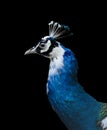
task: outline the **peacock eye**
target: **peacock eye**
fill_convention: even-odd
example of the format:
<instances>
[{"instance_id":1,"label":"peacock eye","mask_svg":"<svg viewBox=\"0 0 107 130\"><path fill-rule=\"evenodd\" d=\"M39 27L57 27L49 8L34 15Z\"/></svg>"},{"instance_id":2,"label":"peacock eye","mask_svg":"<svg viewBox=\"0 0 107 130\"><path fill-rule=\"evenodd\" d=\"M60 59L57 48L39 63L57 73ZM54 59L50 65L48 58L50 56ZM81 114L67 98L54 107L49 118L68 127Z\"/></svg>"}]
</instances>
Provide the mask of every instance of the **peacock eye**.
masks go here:
<instances>
[{"instance_id":1,"label":"peacock eye","mask_svg":"<svg viewBox=\"0 0 107 130\"><path fill-rule=\"evenodd\" d=\"M41 43L39 46L40 48L44 48L45 47L45 43Z\"/></svg>"}]
</instances>

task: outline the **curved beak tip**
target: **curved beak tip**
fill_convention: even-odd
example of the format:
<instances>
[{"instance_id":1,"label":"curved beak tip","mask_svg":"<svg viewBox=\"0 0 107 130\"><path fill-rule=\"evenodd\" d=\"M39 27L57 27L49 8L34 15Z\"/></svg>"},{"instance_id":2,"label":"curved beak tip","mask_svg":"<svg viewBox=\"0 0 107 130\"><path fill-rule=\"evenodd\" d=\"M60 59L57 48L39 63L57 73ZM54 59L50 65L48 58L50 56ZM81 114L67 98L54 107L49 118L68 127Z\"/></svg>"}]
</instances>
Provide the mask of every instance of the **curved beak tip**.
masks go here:
<instances>
[{"instance_id":1,"label":"curved beak tip","mask_svg":"<svg viewBox=\"0 0 107 130\"><path fill-rule=\"evenodd\" d=\"M30 54L30 50L28 50L23 54L25 55Z\"/></svg>"}]
</instances>

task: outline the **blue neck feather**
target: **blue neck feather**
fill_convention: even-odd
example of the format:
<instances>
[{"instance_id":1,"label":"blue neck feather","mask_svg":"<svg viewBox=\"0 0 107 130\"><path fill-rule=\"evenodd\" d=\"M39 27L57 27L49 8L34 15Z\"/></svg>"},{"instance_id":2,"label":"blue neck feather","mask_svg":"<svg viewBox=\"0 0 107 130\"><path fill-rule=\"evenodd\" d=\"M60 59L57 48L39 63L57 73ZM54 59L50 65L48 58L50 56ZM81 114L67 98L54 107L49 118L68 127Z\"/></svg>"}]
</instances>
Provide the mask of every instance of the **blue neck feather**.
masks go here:
<instances>
[{"instance_id":1,"label":"blue neck feather","mask_svg":"<svg viewBox=\"0 0 107 130\"><path fill-rule=\"evenodd\" d=\"M63 62L64 66L63 67L58 69L57 71L58 72L53 75L49 75L48 80L48 82L49 92L52 93L59 91L64 92L62 91L67 91L67 92L72 90L78 82L77 76L78 64L73 52L72 51L68 49L63 47L63 48L65 51L64 55L63 56ZM80 88L77 84L77 89L83 89L81 88ZM52 67L54 66L55 68L55 65L53 65L49 70L53 69Z\"/></svg>"},{"instance_id":2,"label":"blue neck feather","mask_svg":"<svg viewBox=\"0 0 107 130\"><path fill-rule=\"evenodd\" d=\"M52 75L49 75L48 80L48 87L50 96L52 94L56 94L57 92L59 93L60 91L60 94L57 94L57 96L59 95L60 97L61 93L62 93L62 95L64 91L64 93L66 92L71 94L72 92L72 96L76 94L81 95L82 92L82 95L85 95L83 96L87 95L91 98L83 89L83 87L79 84L77 76L78 68L78 64L74 54L72 51L62 46L65 51L64 55L63 56L63 62L64 66L58 69L57 71L58 72ZM49 72L52 68L50 66ZM53 67L54 66L55 68L55 65L51 66ZM93 97L92 99L94 100ZM54 62L53 63L54 65Z\"/></svg>"},{"instance_id":3,"label":"blue neck feather","mask_svg":"<svg viewBox=\"0 0 107 130\"><path fill-rule=\"evenodd\" d=\"M98 113L100 108L98 102L92 97L85 92L82 87L78 82L77 75L78 66L77 61L72 51L68 49L64 48L65 52L63 56L63 62L64 66L58 69L56 74L50 75L49 74L48 81L48 90L49 88L48 96L51 104L53 108L59 116L64 123L66 124L69 129L70 130L73 128L77 130L83 129L81 130L98 130L95 124L90 124L90 127L88 126L90 121L91 123L93 119L93 122L97 120L97 118L95 115L94 118L91 117L95 112ZM73 122L74 123L69 122L69 120ZM87 118L87 113L89 114ZM77 129L77 125L78 125L78 129ZM50 69L52 69L51 66ZM82 122L80 121L83 120ZM75 117L75 121L74 119ZM85 119L86 117L87 119ZM83 127L84 125L84 129Z\"/></svg>"}]
</instances>

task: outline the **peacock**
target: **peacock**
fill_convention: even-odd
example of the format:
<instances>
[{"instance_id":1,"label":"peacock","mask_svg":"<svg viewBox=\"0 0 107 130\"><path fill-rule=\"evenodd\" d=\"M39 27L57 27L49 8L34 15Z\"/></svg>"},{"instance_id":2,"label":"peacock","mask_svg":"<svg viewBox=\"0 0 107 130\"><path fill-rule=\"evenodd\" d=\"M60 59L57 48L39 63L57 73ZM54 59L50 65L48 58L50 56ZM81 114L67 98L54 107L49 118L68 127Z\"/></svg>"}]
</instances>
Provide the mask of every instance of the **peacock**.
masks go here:
<instances>
[{"instance_id":1,"label":"peacock","mask_svg":"<svg viewBox=\"0 0 107 130\"><path fill-rule=\"evenodd\" d=\"M59 39L66 36L71 34L70 31L70 27L59 23L60 22L50 21L48 25L49 25L49 35L44 37L39 41L37 45L35 45L31 48L26 51L25 54L38 54L45 57L50 59L50 62L48 76L47 80L46 91L48 98L53 110L55 111L63 123L64 123L68 130L107 130L107 103L105 103L98 101L84 90L81 84L79 83L77 74L78 72L78 63L75 55L72 51L71 49L67 48L61 44L58 40Z\"/></svg>"}]
</instances>

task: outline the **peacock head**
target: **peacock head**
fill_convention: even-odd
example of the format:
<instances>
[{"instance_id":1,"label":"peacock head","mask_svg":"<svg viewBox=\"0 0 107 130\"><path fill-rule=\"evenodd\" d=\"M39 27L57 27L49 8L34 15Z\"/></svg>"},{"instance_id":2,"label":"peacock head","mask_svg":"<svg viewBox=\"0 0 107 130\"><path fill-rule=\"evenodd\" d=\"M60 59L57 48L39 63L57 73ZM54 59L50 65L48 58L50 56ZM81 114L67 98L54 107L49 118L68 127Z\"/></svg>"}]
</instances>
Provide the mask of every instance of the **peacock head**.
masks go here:
<instances>
[{"instance_id":1,"label":"peacock head","mask_svg":"<svg viewBox=\"0 0 107 130\"><path fill-rule=\"evenodd\" d=\"M56 22L52 21L49 23L49 36L46 36L42 38L41 39L36 46L34 46L25 52L25 56L27 54L35 54L35 53L51 59L57 56L60 52L61 50L62 52L62 47L60 43L60 42L57 41L57 39L59 39L68 35L71 35L70 30L68 26L62 25Z\"/></svg>"}]
</instances>

